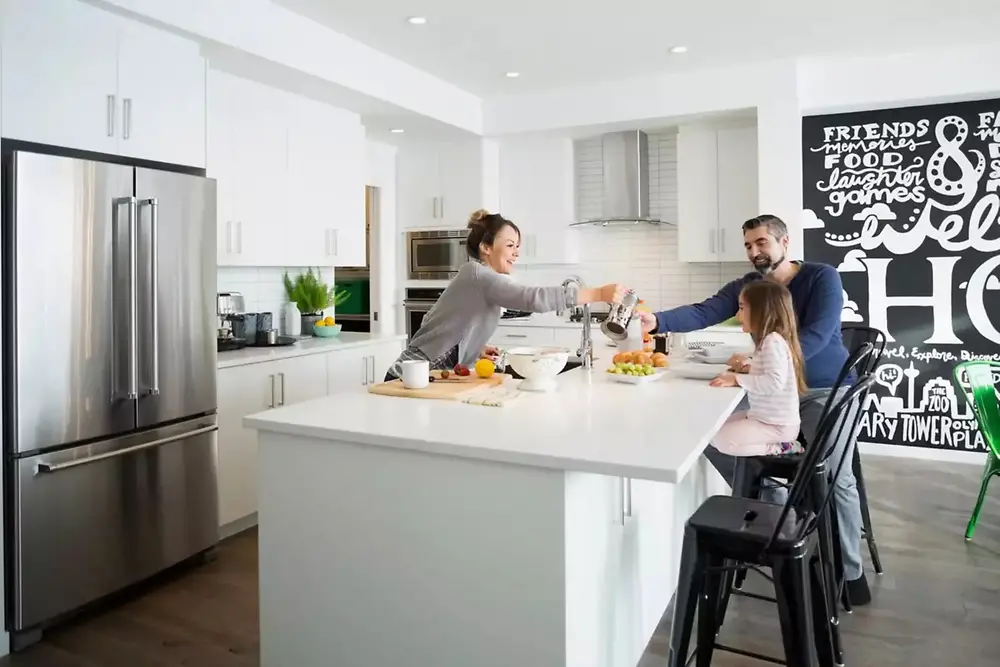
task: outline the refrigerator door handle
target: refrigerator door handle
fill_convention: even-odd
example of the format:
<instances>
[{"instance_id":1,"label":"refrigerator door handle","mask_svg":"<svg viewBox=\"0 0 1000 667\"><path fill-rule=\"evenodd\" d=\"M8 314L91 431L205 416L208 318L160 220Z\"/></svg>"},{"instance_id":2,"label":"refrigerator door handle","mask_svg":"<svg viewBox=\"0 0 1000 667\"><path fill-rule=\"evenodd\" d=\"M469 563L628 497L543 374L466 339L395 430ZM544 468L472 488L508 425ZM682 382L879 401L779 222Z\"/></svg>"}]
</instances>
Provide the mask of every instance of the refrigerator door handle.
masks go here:
<instances>
[{"instance_id":1,"label":"refrigerator door handle","mask_svg":"<svg viewBox=\"0 0 1000 667\"><path fill-rule=\"evenodd\" d=\"M57 464L38 463L36 467L36 474L50 473L125 455L212 432L218 430L217 424L200 428L194 430L126 448L90 457L78 459Z\"/></svg>"},{"instance_id":2,"label":"refrigerator door handle","mask_svg":"<svg viewBox=\"0 0 1000 667\"><path fill-rule=\"evenodd\" d=\"M128 382L126 397L130 400L138 399L137 336L137 230L137 201L135 197L130 196L112 199L112 219L113 233L117 235L119 216L118 211L121 206L128 205L128 261L129 265L128 282Z\"/></svg>"},{"instance_id":3,"label":"refrigerator door handle","mask_svg":"<svg viewBox=\"0 0 1000 667\"><path fill-rule=\"evenodd\" d=\"M151 362L152 360L150 386L148 390L148 395L156 395L160 394L159 381L159 366L158 299L158 201L155 197L139 201L139 206L150 206L150 247L151 309Z\"/></svg>"}]
</instances>

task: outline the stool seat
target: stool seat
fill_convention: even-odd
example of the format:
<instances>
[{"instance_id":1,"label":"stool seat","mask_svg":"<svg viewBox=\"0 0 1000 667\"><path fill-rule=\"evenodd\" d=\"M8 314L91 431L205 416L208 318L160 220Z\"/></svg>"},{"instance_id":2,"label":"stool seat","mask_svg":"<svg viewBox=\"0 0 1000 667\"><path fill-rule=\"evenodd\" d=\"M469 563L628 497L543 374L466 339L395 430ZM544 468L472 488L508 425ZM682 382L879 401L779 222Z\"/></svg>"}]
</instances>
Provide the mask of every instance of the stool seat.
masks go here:
<instances>
[{"instance_id":1,"label":"stool seat","mask_svg":"<svg viewBox=\"0 0 1000 667\"><path fill-rule=\"evenodd\" d=\"M687 524L699 533L700 540L728 558L757 563L762 549L775 534L784 506L753 499L718 495L707 498L690 518ZM793 508L786 516L782 526L768 548L769 554L798 558L809 552L811 536L805 537L803 527L808 517L802 516Z\"/></svg>"}]
</instances>

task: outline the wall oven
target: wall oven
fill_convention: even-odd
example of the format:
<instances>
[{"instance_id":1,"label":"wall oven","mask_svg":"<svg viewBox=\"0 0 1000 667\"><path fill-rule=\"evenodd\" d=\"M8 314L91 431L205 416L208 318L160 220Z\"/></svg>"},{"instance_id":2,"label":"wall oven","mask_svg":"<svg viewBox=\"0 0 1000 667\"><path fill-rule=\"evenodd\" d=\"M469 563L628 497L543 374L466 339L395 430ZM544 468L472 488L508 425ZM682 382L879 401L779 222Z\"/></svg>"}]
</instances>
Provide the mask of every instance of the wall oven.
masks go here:
<instances>
[{"instance_id":1,"label":"wall oven","mask_svg":"<svg viewBox=\"0 0 1000 667\"><path fill-rule=\"evenodd\" d=\"M430 310L444 291L444 288L406 288L403 302L405 314L407 341L410 341L419 329L425 316Z\"/></svg>"},{"instance_id":2,"label":"wall oven","mask_svg":"<svg viewBox=\"0 0 1000 667\"><path fill-rule=\"evenodd\" d=\"M408 280L446 280L455 276L462 265L469 260L466 248L467 230L421 230L406 233Z\"/></svg>"}]
</instances>

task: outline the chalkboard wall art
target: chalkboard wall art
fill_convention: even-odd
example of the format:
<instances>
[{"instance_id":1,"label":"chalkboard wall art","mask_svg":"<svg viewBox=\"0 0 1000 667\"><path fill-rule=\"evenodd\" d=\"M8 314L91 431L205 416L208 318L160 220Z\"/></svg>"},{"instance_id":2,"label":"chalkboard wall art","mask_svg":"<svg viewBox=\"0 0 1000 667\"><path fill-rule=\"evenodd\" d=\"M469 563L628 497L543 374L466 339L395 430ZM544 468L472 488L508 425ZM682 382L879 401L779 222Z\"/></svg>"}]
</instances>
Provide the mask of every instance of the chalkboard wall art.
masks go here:
<instances>
[{"instance_id":1,"label":"chalkboard wall art","mask_svg":"<svg viewBox=\"0 0 1000 667\"><path fill-rule=\"evenodd\" d=\"M843 322L866 324L886 332L890 340L861 424L859 441L966 451L987 451L967 403L956 393L950 377L956 362L972 359L1000 359L1000 100L992 100L807 117L803 119L804 250L806 259L837 266L844 284Z\"/></svg>"}]
</instances>

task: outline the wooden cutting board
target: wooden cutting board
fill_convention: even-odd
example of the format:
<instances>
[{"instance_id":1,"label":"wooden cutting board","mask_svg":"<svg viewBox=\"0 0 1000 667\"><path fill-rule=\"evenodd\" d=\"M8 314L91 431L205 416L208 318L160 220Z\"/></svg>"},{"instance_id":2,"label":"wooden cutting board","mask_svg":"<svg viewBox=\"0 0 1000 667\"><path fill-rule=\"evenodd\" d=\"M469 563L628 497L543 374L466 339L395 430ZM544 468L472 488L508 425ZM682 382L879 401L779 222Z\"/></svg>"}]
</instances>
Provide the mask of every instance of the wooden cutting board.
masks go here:
<instances>
[{"instance_id":1,"label":"wooden cutting board","mask_svg":"<svg viewBox=\"0 0 1000 667\"><path fill-rule=\"evenodd\" d=\"M504 375L497 372L493 377L484 379L473 376L458 378L452 374L447 380L436 379L423 389L408 389L402 386L402 380L397 380L370 385L368 389L369 393L388 396L446 400L461 400L471 392L502 384Z\"/></svg>"}]
</instances>

